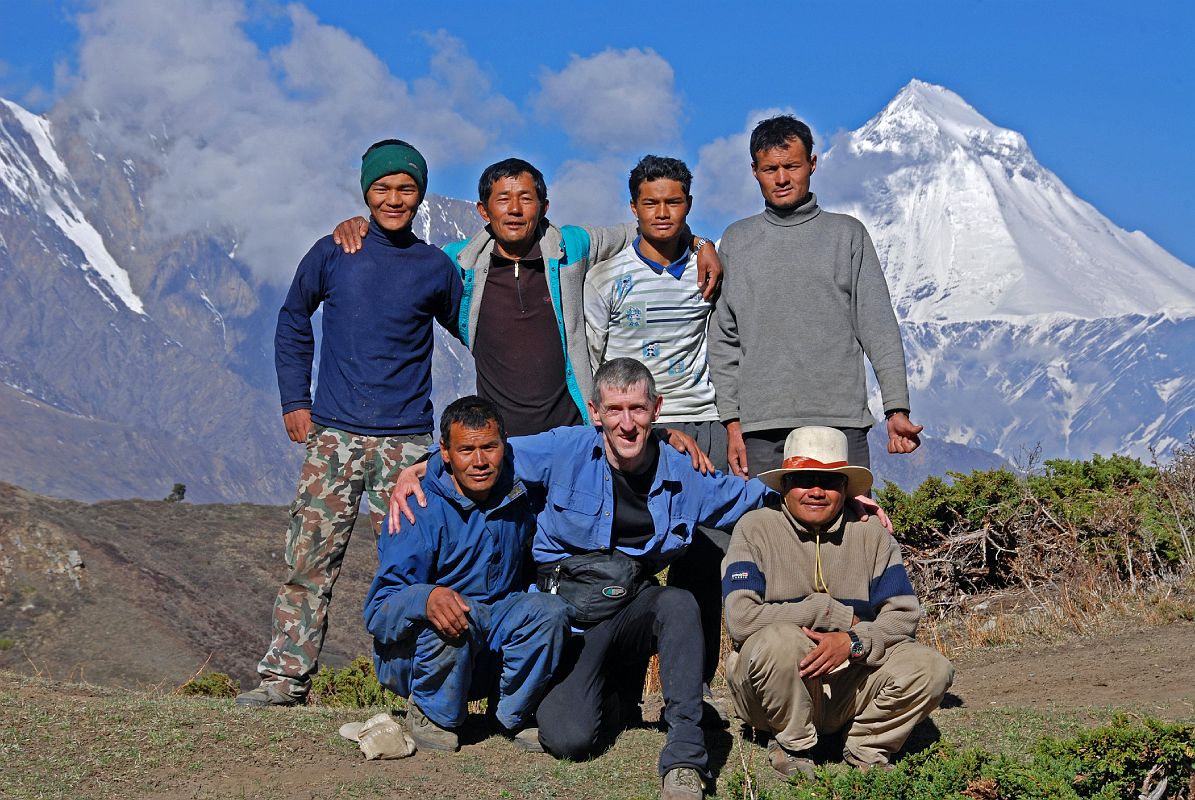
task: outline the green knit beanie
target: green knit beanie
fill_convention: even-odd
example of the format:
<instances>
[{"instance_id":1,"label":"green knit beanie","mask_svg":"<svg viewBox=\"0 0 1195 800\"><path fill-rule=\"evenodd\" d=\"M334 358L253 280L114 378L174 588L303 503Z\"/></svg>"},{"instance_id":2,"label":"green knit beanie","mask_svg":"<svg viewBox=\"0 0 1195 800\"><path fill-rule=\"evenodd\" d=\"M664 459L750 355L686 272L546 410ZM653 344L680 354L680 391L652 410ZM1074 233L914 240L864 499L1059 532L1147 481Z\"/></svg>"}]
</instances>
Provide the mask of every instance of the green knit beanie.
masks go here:
<instances>
[{"instance_id":1,"label":"green knit beanie","mask_svg":"<svg viewBox=\"0 0 1195 800\"><path fill-rule=\"evenodd\" d=\"M427 165L423 156L408 143L398 140L387 140L374 146L362 156L361 177L361 186L363 194L367 193L372 183L385 176L400 173L406 174L413 178L419 189L421 198L425 195L427 184Z\"/></svg>"}]
</instances>

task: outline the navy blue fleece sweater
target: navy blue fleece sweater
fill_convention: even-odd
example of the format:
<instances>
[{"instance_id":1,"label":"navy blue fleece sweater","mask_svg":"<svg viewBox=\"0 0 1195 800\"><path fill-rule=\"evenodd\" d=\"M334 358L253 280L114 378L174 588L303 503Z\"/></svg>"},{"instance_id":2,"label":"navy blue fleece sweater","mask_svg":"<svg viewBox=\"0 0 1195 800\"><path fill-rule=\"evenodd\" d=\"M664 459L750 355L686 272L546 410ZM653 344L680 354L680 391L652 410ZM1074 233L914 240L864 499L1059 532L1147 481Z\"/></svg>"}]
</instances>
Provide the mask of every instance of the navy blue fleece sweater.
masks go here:
<instances>
[{"instance_id":1,"label":"navy blue fleece sweater","mask_svg":"<svg viewBox=\"0 0 1195 800\"><path fill-rule=\"evenodd\" d=\"M462 285L458 270L446 254L410 233L386 234L372 221L361 252L346 256L330 236L320 239L301 261L278 317L275 340L275 361L283 413L310 407L315 423L351 432L375 435L427 433L433 429L431 390L432 319L459 339L458 322ZM311 317L322 304L323 312L318 384L313 405L310 390L314 342Z\"/></svg>"}]
</instances>

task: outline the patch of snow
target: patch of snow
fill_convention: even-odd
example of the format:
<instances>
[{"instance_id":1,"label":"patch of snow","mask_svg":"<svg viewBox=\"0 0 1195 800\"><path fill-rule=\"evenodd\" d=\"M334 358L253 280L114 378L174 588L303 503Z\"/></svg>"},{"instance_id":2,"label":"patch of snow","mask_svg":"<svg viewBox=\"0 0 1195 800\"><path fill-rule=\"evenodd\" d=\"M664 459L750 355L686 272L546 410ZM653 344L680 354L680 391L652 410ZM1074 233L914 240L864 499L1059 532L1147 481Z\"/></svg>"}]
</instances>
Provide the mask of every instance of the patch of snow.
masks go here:
<instances>
[{"instance_id":1,"label":"patch of snow","mask_svg":"<svg viewBox=\"0 0 1195 800\"><path fill-rule=\"evenodd\" d=\"M1185 383L1186 379L1180 377L1159 382L1154 384L1154 388L1163 403L1168 403L1170 399L1179 388ZM1163 356L1165 354L1157 354Z\"/></svg>"},{"instance_id":2,"label":"patch of snow","mask_svg":"<svg viewBox=\"0 0 1195 800\"><path fill-rule=\"evenodd\" d=\"M227 335L225 322L221 314L216 308L206 294L207 293L200 292L200 296L206 306L212 313L221 326L223 341L227 342Z\"/></svg>"},{"instance_id":3,"label":"patch of snow","mask_svg":"<svg viewBox=\"0 0 1195 800\"><path fill-rule=\"evenodd\" d=\"M132 288L128 273L116 261L108 251L99 232L87 220L71 196L78 191L65 165L54 148L48 120L32 114L11 101L0 100L34 142L39 159L49 168L61 189L57 191L44 181L35 167L21 151L16 151L23 162L25 176L30 192L25 193L25 199L31 201L34 193L46 214L80 250L85 261L84 270L94 271L125 306L139 315L145 315L143 303ZM88 283L100 293L115 311L115 306L104 291L88 278Z\"/></svg>"}]
</instances>

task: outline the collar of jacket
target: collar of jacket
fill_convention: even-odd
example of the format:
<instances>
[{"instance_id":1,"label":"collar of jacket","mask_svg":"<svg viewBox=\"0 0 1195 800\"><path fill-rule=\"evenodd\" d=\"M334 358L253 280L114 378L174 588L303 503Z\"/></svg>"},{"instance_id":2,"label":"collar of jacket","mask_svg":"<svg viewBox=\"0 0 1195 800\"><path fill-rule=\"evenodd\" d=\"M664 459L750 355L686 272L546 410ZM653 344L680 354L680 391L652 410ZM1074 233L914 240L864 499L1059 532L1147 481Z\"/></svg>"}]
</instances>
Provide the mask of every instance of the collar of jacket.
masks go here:
<instances>
[{"instance_id":1,"label":"collar of jacket","mask_svg":"<svg viewBox=\"0 0 1195 800\"><path fill-rule=\"evenodd\" d=\"M650 436L656 439L656 445L660 450L654 477L647 496L653 496L659 493L663 488L665 483L673 484L674 490L679 489L681 485L680 477L674 477L674 470L678 468L673 462L673 456L682 456L686 462L686 468L692 468L687 464L689 457L678 452L666 442L660 441L653 426ZM596 438L591 451L591 459L596 460L602 460L606 469L613 469L606 456L604 444L604 436L600 427L594 426L594 430Z\"/></svg>"},{"instance_id":2,"label":"collar of jacket","mask_svg":"<svg viewBox=\"0 0 1195 800\"><path fill-rule=\"evenodd\" d=\"M522 481L514 477L513 456L508 447L502 466L502 471L491 493L491 498L498 492L501 498L497 503L481 510L486 515L506 506L526 495L526 488ZM430 491L456 506L463 511L470 511L478 507L476 502L460 493L457 489L446 463L439 459L439 468L434 475L427 475L424 480L425 491Z\"/></svg>"},{"instance_id":3,"label":"collar of jacket","mask_svg":"<svg viewBox=\"0 0 1195 800\"><path fill-rule=\"evenodd\" d=\"M472 269L480 265L488 266L496 245L496 241L488 225L470 239L458 254L458 261L463 268ZM564 261L563 239L560 230L546 219L542 219L538 227L537 232L539 246L546 265L549 260Z\"/></svg>"},{"instance_id":4,"label":"collar of jacket","mask_svg":"<svg viewBox=\"0 0 1195 800\"><path fill-rule=\"evenodd\" d=\"M849 507L846 500L844 500L844 507L837 517L825 530L821 531L821 540L830 543L840 543L848 521L856 521L855 516ZM779 508L781 512L792 527L797 537L801 539L815 539L817 532L797 520L788 509L782 498Z\"/></svg>"}]
</instances>

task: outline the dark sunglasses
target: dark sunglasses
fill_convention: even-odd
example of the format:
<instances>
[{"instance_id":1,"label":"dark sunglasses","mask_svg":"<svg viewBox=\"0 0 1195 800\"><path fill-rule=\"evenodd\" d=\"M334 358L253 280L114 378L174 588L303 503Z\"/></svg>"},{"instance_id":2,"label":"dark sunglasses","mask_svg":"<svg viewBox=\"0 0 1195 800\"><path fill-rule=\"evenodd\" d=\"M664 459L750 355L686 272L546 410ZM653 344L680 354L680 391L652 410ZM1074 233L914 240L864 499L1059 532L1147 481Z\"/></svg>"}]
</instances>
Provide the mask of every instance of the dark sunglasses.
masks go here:
<instances>
[{"instance_id":1,"label":"dark sunglasses","mask_svg":"<svg viewBox=\"0 0 1195 800\"><path fill-rule=\"evenodd\" d=\"M828 490L840 490L844 488L846 483L846 476L837 473L815 472L799 472L785 475L785 483L787 488L811 489L816 487Z\"/></svg>"}]
</instances>

